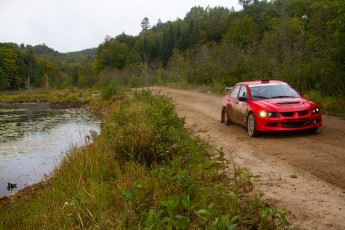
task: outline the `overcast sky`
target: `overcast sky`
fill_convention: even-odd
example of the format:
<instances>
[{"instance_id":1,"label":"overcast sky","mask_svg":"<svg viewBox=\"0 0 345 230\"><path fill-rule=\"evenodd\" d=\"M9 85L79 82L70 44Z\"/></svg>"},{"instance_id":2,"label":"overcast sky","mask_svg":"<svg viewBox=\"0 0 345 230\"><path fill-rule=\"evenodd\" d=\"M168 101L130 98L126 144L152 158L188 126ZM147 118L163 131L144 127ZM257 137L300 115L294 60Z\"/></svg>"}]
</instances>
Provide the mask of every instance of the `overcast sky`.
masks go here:
<instances>
[{"instance_id":1,"label":"overcast sky","mask_svg":"<svg viewBox=\"0 0 345 230\"><path fill-rule=\"evenodd\" d=\"M124 0L120 1L116 0L0 0L0 42L13 42L18 44L33 45L44 44L60 52L64 52L79 51L84 49L96 47L103 42L106 35L113 37L117 36L123 32L130 35L138 35L141 30L140 24L143 18L147 17L152 25L156 24L159 18L163 22L174 21L178 18L183 19L193 6L211 7L222 6L231 9L233 6L237 12L241 8L237 0L172 0L168 1L162 0Z\"/></svg>"}]
</instances>

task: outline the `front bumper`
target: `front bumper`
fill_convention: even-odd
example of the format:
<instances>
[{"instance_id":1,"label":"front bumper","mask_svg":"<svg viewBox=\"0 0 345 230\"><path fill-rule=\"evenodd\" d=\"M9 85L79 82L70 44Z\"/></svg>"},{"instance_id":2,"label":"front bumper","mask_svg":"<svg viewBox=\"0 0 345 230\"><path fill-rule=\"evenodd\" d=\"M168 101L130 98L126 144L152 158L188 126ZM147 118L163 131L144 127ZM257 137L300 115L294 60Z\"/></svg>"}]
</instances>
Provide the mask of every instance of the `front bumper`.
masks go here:
<instances>
[{"instance_id":1,"label":"front bumper","mask_svg":"<svg viewBox=\"0 0 345 230\"><path fill-rule=\"evenodd\" d=\"M284 117L272 118L264 118L257 116L256 119L256 127L257 131L268 131L266 132L275 131L288 131L305 130L317 128L321 126L322 126L322 119L321 114L315 114L310 116L302 117L288 118Z\"/></svg>"}]
</instances>

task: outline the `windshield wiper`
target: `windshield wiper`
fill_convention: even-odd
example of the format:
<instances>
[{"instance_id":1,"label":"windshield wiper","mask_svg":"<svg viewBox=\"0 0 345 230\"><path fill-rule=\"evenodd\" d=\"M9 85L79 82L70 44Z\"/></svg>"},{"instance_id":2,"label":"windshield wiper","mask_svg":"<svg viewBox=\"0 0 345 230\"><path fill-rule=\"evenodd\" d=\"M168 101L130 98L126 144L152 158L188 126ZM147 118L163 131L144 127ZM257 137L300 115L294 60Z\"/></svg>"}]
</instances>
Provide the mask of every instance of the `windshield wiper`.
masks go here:
<instances>
[{"instance_id":1,"label":"windshield wiper","mask_svg":"<svg viewBox=\"0 0 345 230\"><path fill-rule=\"evenodd\" d=\"M269 97L261 96L256 96L252 95L252 97L264 99L269 99Z\"/></svg>"},{"instance_id":2,"label":"windshield wiper","mask_svg":"<svg viewBox=\"0 0 345 230\"><path fill-rule=\"evenodd\" d=\"M296 98L293 96L273 96L275 97L270 97L273 98Z\"/></svg>"}]
</instances>

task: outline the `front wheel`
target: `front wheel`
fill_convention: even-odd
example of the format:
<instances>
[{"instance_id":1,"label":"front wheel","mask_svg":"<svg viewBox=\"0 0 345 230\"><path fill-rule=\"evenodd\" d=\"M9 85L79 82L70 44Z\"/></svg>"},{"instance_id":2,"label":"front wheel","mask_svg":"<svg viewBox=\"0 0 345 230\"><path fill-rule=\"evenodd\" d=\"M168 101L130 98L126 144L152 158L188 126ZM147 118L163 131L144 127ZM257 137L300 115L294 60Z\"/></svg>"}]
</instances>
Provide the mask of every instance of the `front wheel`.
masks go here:
<instances>
[{"instance_id":1,"label":"front wheel","mask_svg":"<svg viewBox=\"0 0 345 230\"><path fill-rule=\"evenodd\" d=\"M250 115L249 113L247 124L247 130L250 137L254 137L258 136L259 133L258 132L256 129L256 121L255 117L253 113L251 113Z\"/></svg>"}]
</instances>

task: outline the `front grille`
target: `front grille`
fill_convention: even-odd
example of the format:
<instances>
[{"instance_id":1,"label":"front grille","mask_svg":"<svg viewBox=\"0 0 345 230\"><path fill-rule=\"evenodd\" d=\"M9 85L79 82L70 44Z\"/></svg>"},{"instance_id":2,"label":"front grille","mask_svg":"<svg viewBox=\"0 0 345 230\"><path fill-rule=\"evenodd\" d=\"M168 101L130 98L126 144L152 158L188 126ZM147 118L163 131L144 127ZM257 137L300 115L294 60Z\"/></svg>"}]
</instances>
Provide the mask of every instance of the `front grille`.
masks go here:
<instances>
[{"instance_id":1,"label":"front grille","mask_svg":"<svg viewBox=\"0 0 345 230\"><path fill-rule=\"evenodd\" d=\"M281 112L281 115L285 117L293 117L295 113L296 112ZM297 112L299 116L305 116L309 114L309 110L305 110L303 111L299 111Z\"/></svg>"},{"instance_id":2,"label":"front grille","mask_svg":"<svg viewBox=\"0 0 345 230\"><path fill-rule=\"evenodd\" d=\"M283 122L282 125L284 128L296 128L305 127L310 125L310 121L305 121L303 122Z\"/></svg>"},{"instance_id":3,"label":"front grille","mask_svg":"<svg viewBox=\"0 0 345 230\"><path fill-rule=\"evenodd\" d=\"M292 117L294 113L295 112L281 112L281 115L285 117Z\"/></svg>"},{"instance_id":4,"label":"front grille","mask_svg":"<svg viewBox=\"0 0 345 230\"><path fill-rule=\"evenodd\" d=\"M302 116L308 115L309 111L307 110L303 111L299 111L298 113L301 117Z\"/></svg>"}]
</instances>

